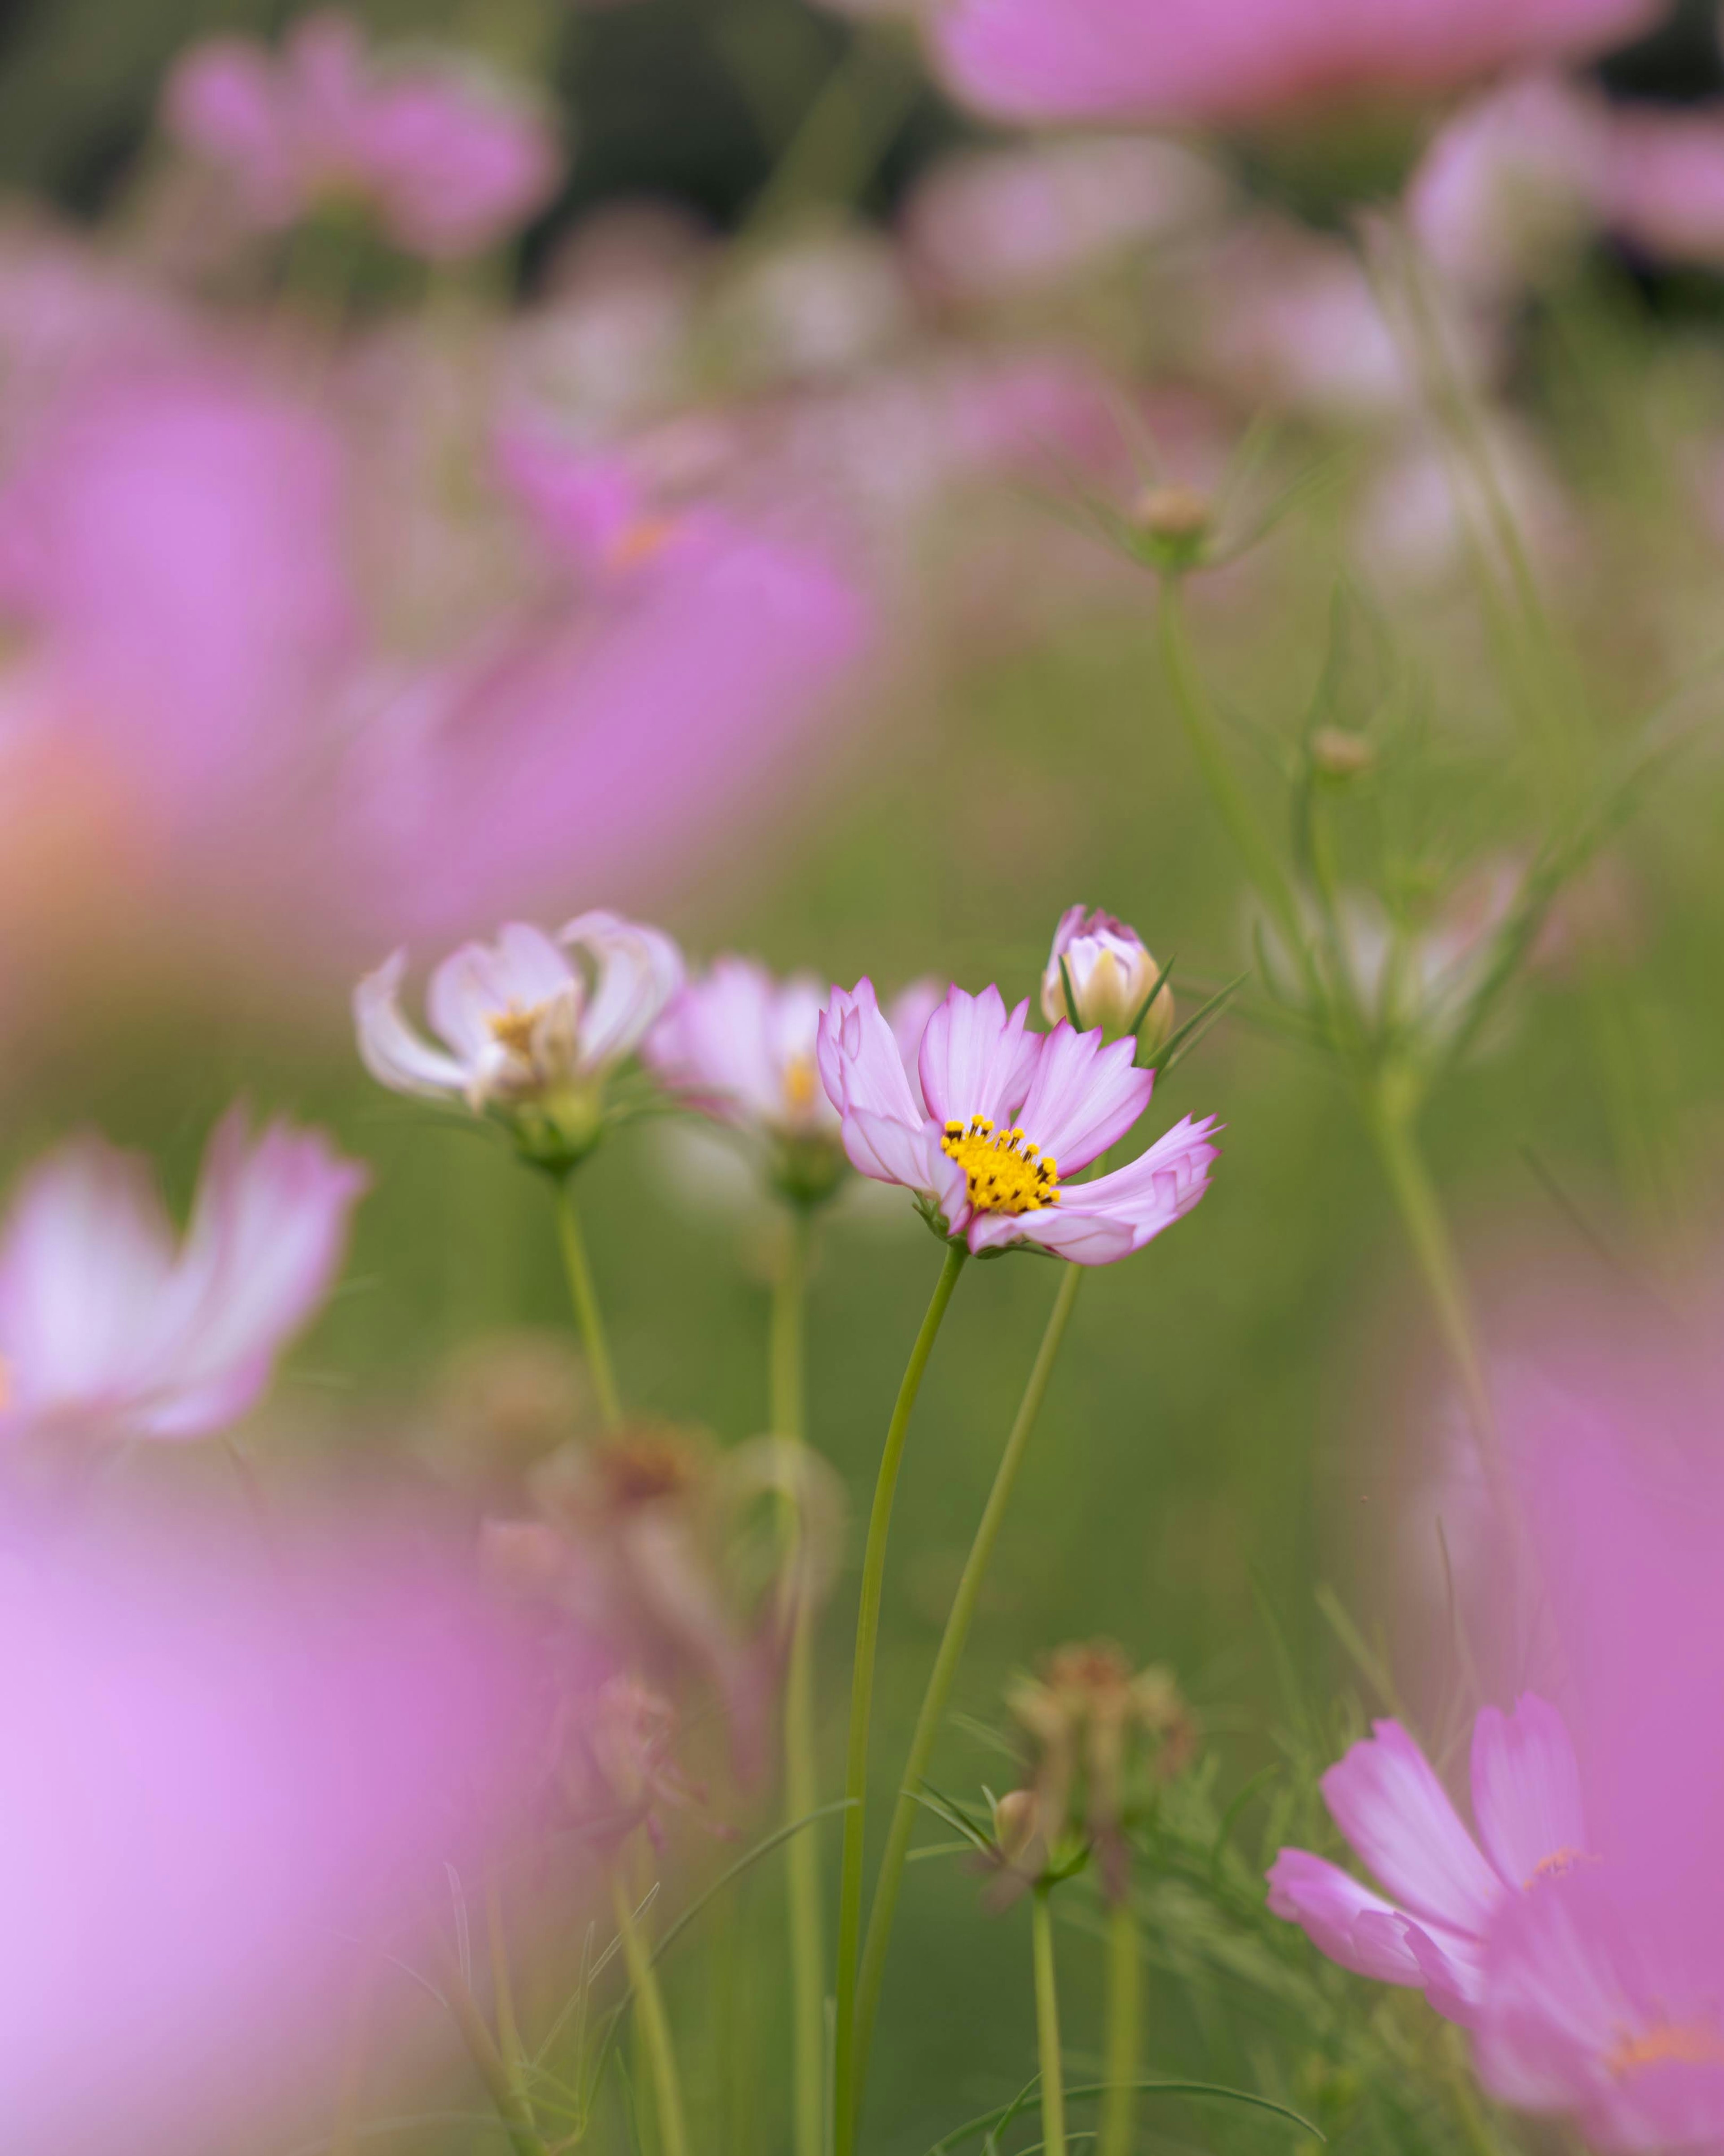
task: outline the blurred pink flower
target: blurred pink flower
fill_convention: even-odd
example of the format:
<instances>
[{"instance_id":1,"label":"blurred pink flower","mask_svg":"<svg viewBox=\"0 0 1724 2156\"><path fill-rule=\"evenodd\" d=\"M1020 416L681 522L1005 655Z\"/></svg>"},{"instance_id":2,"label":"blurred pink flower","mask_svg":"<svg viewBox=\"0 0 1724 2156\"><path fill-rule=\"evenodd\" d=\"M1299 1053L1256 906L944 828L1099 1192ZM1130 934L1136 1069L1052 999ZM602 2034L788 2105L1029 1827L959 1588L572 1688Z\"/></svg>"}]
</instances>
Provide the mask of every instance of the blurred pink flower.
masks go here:
<instances>
[{"instance_id":1,"label":"blurred pink flower","mask_svg":"<svg viewBox=\"0 0 1724 2156\"><path fill-rule=\"evenodd\" d=\"M1508 1717L1486 1706L1475 1722L1472 1751L1472 1803L1482 1850L1467 1831L1421 1749L1398 1722L1383 1721L1321 1778L1324 1796L1337 1827L1393 1900L1386 1900L1330 1862L1301 1849L1282 1849L1269 1874L1270 1909L1301 1926L1325 1955L1361 1975L1424 1989L1430 2004L1449 2019L1470 2024L1480 2015L1485 1948L1494 1921L1508 1902L1593 1859L1586 1835L1574 1751L1561 1716L1547 1702L1528 1692Z\"/></svg>"},{"instance_id":2,"label":"blurred pink flower","mask_svg":"<svg viewBox=\"0 0 1724 2156\"><path fill-rule=\"evenodd\" d=\"M1185 1118L1131 1164L1086 1184L1060 1181L1100 1157L1135 1124L1148 1104L1155 1074L1133 1068L1134 1041L1102 1047L1101 1029L1078 1035L1065 1022L1045 1037L1026 1033L1027 1002L1008 1014L997 987L975 997L953 987L927 1022L919 1050L921 1100L911 1092L898 1046L865 978L852 993L834 988L820 1023L818 1054L825 1091L841 1114L844 1143L852 1163L864 1176L908 1188L948 1237L963 1236L972 1251L1002 1250L1026 1242L1082 1264L1109 1263L1137 1250L1191 1209L1203 1197L1216 1148L1207 1142L1215 1123Z\"/></svg>"},{"instance_id":3,"label":"blurred pink flower","mask_svg":"<svg viewBox=\"0 0 1724 2156\"><path fill-rule=\"evenodd\" d=\"M187 1232L179 1249L142 1158L117 1152L96 1137L77 1141L27 1173L0 1235L0 1368L4 1378L3 1424L8 1432L105 1440L200 1438L233 1425L262 1395L279 1354L326 1296L341 1261L350 1213L367 1178L365 1169L335 1153L321 1135L275 1122L250 1141L243 1111L232 1110L212 1136Z\"/></svg>"},{"instance_id":4,"label":"blurred pink flower","mask_svg":"<svg viewBox=\"0 0 1724 2156\"><path fill-rule=\"evenodd\" d=\"M1130 136L1043 142L1032 147L960 152L936 164L912 191L903 213L903 240L915 281L938 298L968 302L1007 300L1060 283L1125 248L1188 236L1211 222L1226 203L1227 186L1217 167L1183 143Z\"/></svg>"},{"instance_id":5,"label":"blurred pink flower","mask_svg":"<svg viewBox=\"0 0 1724 2156\"><path fill-rule=\"evenodd\" d=\"M1409 223L1429 259L1450 283L1470 296L1493 304L1511 300L1526 283L1539 281L1568 262L1593 222L1611 136L1603 99L1554 75L1535 74L1507 83L1462 107L1436 134L1408 186L1406 202Z\"/></svg>"},{"instance_id":6,"label":"blurred pink flower","mask_svg":"<svg viewBox=\"0 0 1724 2156\"><path fill-rule=\"evenodd\" d=\"M1617 234L1655 259L1714 266L1724 265L1724 107L1715 105L1696 109L1624 108L1613 115L1607 137L1599 191L1602 220Z\"/></svg>"},{"instance_id":7,"label":"blurred pink flower","mask_svg":"<svg viewBox=\"0 0 1724 2156\"><path fill-rule=\"evenodd\" d=\"M166 90L166 124L183 144L228 173L251 217L265 229L291 224L323 201L356 196L374 211L387 235L403 248L435 259L474 253L505 237L545 204L558 183L561 161L547 124L529 102L453 60L372 59L357 23L333 12L308 17L293 28L278 59L253 40L223 38L197 47L180 61Z\"/></svg>"},{"instance_id":8,"label":"blurred pink flower","mask_svg":"<svg viewBox=\"0 0 1724 2156\"><path fill-rule=\"evenodd\" d=\"M373 1076L394 1091L434 1097L460 1096L478 1113L490 1102L516 1103L593 1085L637 1050L680 984L684 964L674 942L660 932L601 911L572 920L552 938L530 924L507 924L493 944L467 943L441 963L431 978L426 1005L442 1045L428 1043L403 1019L398 998L407 955L400 951L358 984L352 998L360 1055Z\"/></svg>"},{"instance_id":9,"label":"blurred pink flower","mask_svg":"<svg viewBox=\"0 0 1724 2156\"><path fill-rule=\"evenodd\" d=\"M526 1774L521 1645L476 1595L466 1566L414 1536L304 1530L278 1511L267 1563L244 1509L126 1535L90 1528L32 1542L8 1516L0 1562L0 1715L8 1735L0 1778L0 1875L9 1947L0 1977L0 2109L11 2146L83 2155L181 2156L192 2147L234 2148L326 2126L350 1998L389 1947L412 1963L424 1897L447 1895L446 1863L475 1877L481 1851ZM381 1986L377 2011L393 2025L406 1983Z\"/></svg>"},{"instance_id":10,"label":"blurred pink flower","mask_svg":"<svg viewBox=\"0 0 1724 2156\"><path fill-rule=\"evenodd\" d=\"M993 116L1013 121L1242 120L1340 95L1440 92L1479 75L1544 56L1587 51L1628 38L1658 14L1661 0L951 0L932 13L931 35L941 70L956 94Z\"/></svg>"}]
</instances>

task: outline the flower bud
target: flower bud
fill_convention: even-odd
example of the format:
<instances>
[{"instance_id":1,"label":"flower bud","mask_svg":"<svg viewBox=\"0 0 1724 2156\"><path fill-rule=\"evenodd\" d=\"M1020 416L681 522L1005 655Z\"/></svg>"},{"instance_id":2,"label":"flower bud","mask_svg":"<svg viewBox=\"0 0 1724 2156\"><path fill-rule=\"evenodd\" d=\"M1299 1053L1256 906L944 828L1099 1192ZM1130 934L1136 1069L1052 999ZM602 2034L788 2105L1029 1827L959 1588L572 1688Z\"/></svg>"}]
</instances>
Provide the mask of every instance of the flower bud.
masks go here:
<instances>
[{"instance_id":1,"label":"flower bud","mask_svg":"<svg viewBox=\"0 0 1724 2156\"><path fill-rule=\"evenodd\" d=\"M1176 572L1194 567L1204 558L1213 526L1213 506L1206 495L1188 486L1162 484L1144 490L1132 506L1131 516L1141 557L1157 569Z\"/></svg>"},{"instance_id":2,"label":"flower bud","mask_svg":"<svg viewBox=\"0 0 1724 2156\"><path fill-rule=\"evenodd\" d=\"M1310 752L1313 767L1324 777L1342 780L1354 778L1370 769L1377 760L1373 745L1360 734L1334 727L1318 728L1310 739Z\"/></svg>"},{"instance_id":3,"label":"flower bud","mask_svg":"<svg viewBox=\"0 0 1724 2156\"><path fill-rule=\"evenodd\" d=\"M993 1821L994 1837L1002 1862L1008 1867L1018 1868L1036 1835L1038 1822L1038 1804L1034 1790L1022 1787L1008 1792L994 1801Z\"/></svg>"},{"instance_id":4,"label":"flower bud","mask_svg":"<svg viewBox=\"0 0 1724 2156\"><path fill-rule=\"evenodd\" d=\"M1075 1015L1080 1030L1100 1026L1110 1040L1136 1030L1142 1049L1152 1056L1172 1032L1175 1004L1170 988L1164 984L1149 1002L1162 969L1132 929L1111 916L1077 906L1069 909L1059 924L1042 984L1041 1009L1050 1026Z\"/></svg>"}]
</instances>

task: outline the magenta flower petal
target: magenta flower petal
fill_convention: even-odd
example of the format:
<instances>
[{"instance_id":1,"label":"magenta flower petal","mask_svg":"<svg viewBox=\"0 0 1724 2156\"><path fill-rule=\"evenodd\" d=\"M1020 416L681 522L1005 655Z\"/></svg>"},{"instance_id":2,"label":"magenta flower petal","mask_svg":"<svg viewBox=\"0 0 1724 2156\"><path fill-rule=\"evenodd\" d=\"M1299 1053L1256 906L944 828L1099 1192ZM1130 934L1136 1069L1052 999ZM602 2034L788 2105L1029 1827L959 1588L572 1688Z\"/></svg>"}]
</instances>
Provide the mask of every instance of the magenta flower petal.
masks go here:
<instances>
[{"instance_id":1,"label":"magenta flower petal","mask_svg":"<svg viewBox=\"0 0 1724 2156\"><path fill-rule=\"evenodd\" d=\"M1489 1706L1481 1710L1475 1724L1471 1759L1473 1809L1480 1839L1495 1867L1509 1883L1528 1887L1588 1854L1578 1765L1568 1730L1557 1711L1530 1692L1522 1696L1510 1717Z\"/></svg>"},{"instance_id":2,"label":"magenta flower petal","mask_svg":"<svg viewBox=\"0 0 1724 2156\"><path fill-rule=\"evenodd\" d=\"M892 1029L880 1012L872 983L865 978L851 994L834 989L819 1026L817 1051L821 1075L829 1098L843 1114L854 1106L895 1121L920 1132L926 1119L920 1101L915 1096Z\"/></svg>"},{"instance_id":3,"label":"magenta flower petal","mask_svg":"<svg viewBox=\"0 0 1724 2156\"><path fill-rule=\"evenodd\" d=\"M1299 1924L1326 1957L1357 1974L1391 1983L1416 1988L1424 1981L1418 1963L1403 1935L1401 1919L1393 1906L1331 1862L1301 1849L1283 1848L1269 1871L1269 1907L1275 1915ZM1360 1920L1369 1914L1386 1921L1362 1928Z\"/></svg>"},{"instance_id":4,"label":"magenta flower petal","mask_svg":"<svg viewBox=\"0 0 1724 2156\"><path fill-rule=\"evenodd\" d=\"M843 1132L847 1155L859 1172L875 1180L896 1183L915 1191L933 1191L942 1180L934 1163L942 1159L933 1126L913 1126L865 1109L852 1107L844 1117Z\"/></svg>"},{"instance_id":5,"label":"magenta flower petal","mask_svg":"<svg viewBox=\"0 0 1724 2156\"><path fill-rule=\"evenodd\" d=\"M1503 1894L1503 1883L1477 1849L1421 1750L1397 1722L1383 1719L1373 1723L1374 1737L1355 1744L1321 1779L1323 1794L1337 1825L1373 1875L1408 1912L1470 1933L1482 1933Z\"/></svg>"},{"instance_id":6,"label":"magenta flower petal","mask_svg":"<svg viewBox=\"0 0 1724 2156\"><path fill-rule=\"evenodd\" d=\"M1013 1216L1003 1214L978 1214L970 1222L967 1234L972 1253L1030 1242L1077 1264L1110 1264L1130 1255L1137 1245L1131 1227L1125 1221L1063 1205Z\"/></svg>"},{"instance_id":7,"label":"magenta flower petal","mask_svg":"<svg viewBox=\"0 0 1724 2156\"><path fill-rule=\"evenodd\" d=\"M1104 1049L1101 1029L1079 1034L1063 1019L1044 1040L1030 1089L1018 1116L1044 1152L1054 1157L1063 1175L1087 1166L1133 1126L1147 1106L1154 1085L1154 1071L1134 1069L1135 1040L1123 1039Z\"/></svg>"}]
</instances>

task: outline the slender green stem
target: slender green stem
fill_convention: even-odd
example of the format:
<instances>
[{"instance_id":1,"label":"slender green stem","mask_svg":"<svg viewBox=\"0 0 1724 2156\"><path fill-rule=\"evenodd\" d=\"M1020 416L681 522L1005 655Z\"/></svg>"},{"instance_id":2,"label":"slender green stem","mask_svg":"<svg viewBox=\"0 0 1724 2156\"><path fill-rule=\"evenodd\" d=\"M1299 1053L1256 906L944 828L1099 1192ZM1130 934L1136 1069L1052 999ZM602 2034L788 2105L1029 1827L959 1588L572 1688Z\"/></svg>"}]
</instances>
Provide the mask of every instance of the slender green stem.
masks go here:
<instances>
[{"instance_id":1,"label":"slender green stem","mask_svg":"<svg viewBox=\"0 0 1724 2156\"><path fill-rule=\"evenodd\" d=\"M1104 2041L1106 2090L1101 2112L1099 2156L1131 2156L1138 2071L1141 2012L1141 1970L1135 1908L1129 1892L1109 1909Z\"/></svg>"},{"instance_id":2,"label":"slender green stem","mask_svg":"<svg viewBox=\"0 0 1724 2156\"><path fill-rule=\"evenodd\" d=\"M1292 888L1237 778L1223 743L1216 716L1192 656L1185 623L1182 585L1179 577L1167 574L1162 580L1157 614L1159 645L1167 679L1201 775L1249 879L1272 915L1294 963L1301 963L1306 938Z\"/></svg>"},{"instance_id":3,"label":"slender green stem","mask_svg":"<svg viewBox=\"0 0 1724 2156\"><path fill-rule=\"evenodd\" d=\"M922 92L923 75L912 45L896 24L859 23L840 58L804 111L765 186L748 212L741 236L745 241L768 230L789 214L812 206L849 207L865 187Z\"/></svg>"},{"instance_id":4,"label":"slender green stem","mask_svg":"<svg viewBox=\"0 0 1724 2156\"><path fill-rule=\"evenodd\" d=\"M855 2086L860 2104L898 1897L919 1809L915 1793L926 1778L986 1575L1084 1276L1084 1267L1067 1265L956 1592L912 1736L873 1898L860 1971L855 2015Z\"/></svg>"},{"instance_id":5,"label":"slender green stem","mask_svg":"<svg viewBox=\"0 0 1724 2156\"><path fill-rule=\"evenodd\" d=\"M560 1244L572 1303L603 1417L609 1429L617 1430L623 1420L620 1400L576 1204L572 1174L564 1173L555 1182L557 1217Z\"/></svg>"},{"instance_id":6,"label":"slender green stem","mask_svg":"<svg viewBox=\"0 0 1724 2156\"><path fill-rule=\"evenodd\" d=\"M531 2109L483 2015L457 1957L439 1932L435 1939L442 1991L471 2058L505 2128L515 2156L550 2156L547 2146L537 2132Z\"/></svg>"},{"instance_id":7,"label":"slender green stem","mask_svg":"<svg viewBox=\"0 0 1724 2156\"><path fill-rule=\"evenodd\" d=\"M1378 1072L1363 1092L1363 1113L1431 1302L1445 1348L1456 1371L1487 1479L1506 1517L1512 1517L1486 1374L1466 1286L1444 1212L1419 1144L1414 1123L1416 1096L1391 1065Z\"/></svg>"},{"instance_id":8,"label":"slender green stem","mask_svg":"<svg viewBox=\"0 0 1724 2156\"><path fill-rule=\"evenodd\" d=\"M861 1932L867 1761L874 1672L890 1516L908 1426L926 1364L968 1252L962 1240L947 1244L945 1260L904 1373L883 1449L865 1544L852 1679L837 1959L833 2090L834 2156L852 2156L856 2133L855 2015L858 1953Z\"/></svg>"},{"instance_id":9,"label":"slender green stem","mask_svg":"<svg viewBox=\"0 0 1724 2156\"><path fill-rule=\"evenodd\" d=\"M645 2053L654 2087L657 2128L664 2156L688 2156L689 2147L678 2071L662 1994L649 1953L637 1923L630 1896L618 1870L611 1873L613 1910L633 1994L636 2025Z\"/></svg>"},{"instance_id":10,"label":"slender green stem","mask_svg":"<svg viewBox=\"0 0 1724 2156\"><path fill-rule=\"evenodd\" d=\"M494 2005L500 2051L512 2072L517 2070L524 2052L516 2015L501 1892L495 1864L487 1861L485 1871L485 1896Z\"/></svg>"},{"instance_id":11,"label":"slender green stem","mask_svg":"<svg viewBox=\"0 0 1724 2156\"><path fill-rule=\"evenodd\" d=\"M819 1845L812 1831L792 1835L785 1846L793 1999L793 2108L796 2156L822 2156L824 2143L825 1989ZM805 1571L798 1497L793 1493L785 1504L785 1574L789 1598L789 1632L784 1702L785 1803L787 1823L805 1819L818 1804L815 1683L815 1613L802 1584ZM806 1440L805 1314L810 1221L806 1209L797 1205L786 1212L784 1250L772 1302L769 1376L771 1427L775 1435L799 1445Z\"/></svg>"},{"instance_id":12,"label":"slender green stem","mask_svg":"<svg viewBox=\"0 0 1724 2156\"><path fill-rule=\"evenodd\" d=\"M1064 2087L1049 1887L1039 1884L1032 1896L1032 1928L1044 2146L1048 2156L1065 2156Z\"/></svg>"}]
</instances>

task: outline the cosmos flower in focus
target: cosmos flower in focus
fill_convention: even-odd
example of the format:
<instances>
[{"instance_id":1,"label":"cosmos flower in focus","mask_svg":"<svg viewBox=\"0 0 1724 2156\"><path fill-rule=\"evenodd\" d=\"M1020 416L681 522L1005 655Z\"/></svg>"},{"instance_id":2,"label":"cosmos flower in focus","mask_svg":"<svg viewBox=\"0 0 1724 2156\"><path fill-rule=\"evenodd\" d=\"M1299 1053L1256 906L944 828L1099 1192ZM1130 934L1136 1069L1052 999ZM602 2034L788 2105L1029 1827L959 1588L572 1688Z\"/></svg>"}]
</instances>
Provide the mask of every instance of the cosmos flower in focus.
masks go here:
<instances>
[{"instance_id":1,"label":"cosmos flower in focus","mask_svg":"<svg viewBox=\"0 0 1724 2156\"><path fill-rule=\"evenodd\" d=\"M664 1085L690 1106L768 1148L771 1179L787 1195L809 1203L831 1194L845 1171L839 1118L820 1081L817 1056L818 1026L826 998L814 977L803 974L778 981L756 961L726 956L684 987L644 1044L644 1059ZM924 981L903 990L885 1014L912 1084L921 1030L943 991Z\"/></svg>"},{"instance_id":2,"label":"cosmos flower in focus","mask_svg":"<svg viewBox=\"0 0 1724 2156\"><path fill-rule=\"evenodd\" d=\"M352 999L360 1055L373 1076L394 1091L427 1097L462 1097L476 1114L494 1106L512 1120L525 1145L543 1157L568 1163L591 1149L604 1127L606 1078L637 1050L681 983L680 952L662 932L596 911L567 923L554 939L531 924L509 923L493 943L464 944L435 969L427 993L427 1011L441 1045L430 1043L408 1024L399 1004L407 954L400 951L360 983Z\"/></svg>"},{"instance_id":3,"label":"cosmos flower in focus","mask_svg":"<svg viewBox=\"0 0 1724 2156\"><path fill-rule=\"evenodd\" d=\"M1419 1746L1398 1722L1383 1721L1322 1777L1322 1793L1337 1826L1392 1897L1386 1900L1330 1862L1301 1849L1282 1849L1269 1874L1270 1908L1301 1925L1325 1955L1360 1974L1424 1989L1429 2004L1453 2021L1474 2022L1485 1993L1484 1957L1493 1921L1517 1893L1537 1897L1549 1882L1598 1861L1588 1838L1575 1753L1561 1715L1530 1692L1508 1717L1487 1706L1474 1724L1471 1773L1477 1842L1470 1835Z\"/></svg>"},{"instance_id":4,"label":"cosmos flower in focus","mask_svg":"<svg viewBox=\"0 0 1724 2156\"><path fill-rule=\"evenodd\" d=\"M231 1427L264 1392L278 1355L325 1299L340 1264L351 1209L367 1181L365 1169L336 1154L321 1135L277 1122L251 1140L243 1111L231 1111L211 1138L187 1231L180 1246L143 1161L92 1137L74 1141L27 1173L0 1235L0 1366L5 1389L0 1424L8 1434L69 1435L96 1440L200 1438Z\"/></svg>"},{"instance_id":5,"label":"cosmos flower in focus","mask_svg":"<svg viewBox=\"0 0 1724 2156\"><path fill-rule=\"evenodd\" d=\"M346 16L329 12L305 18L291 31L278 58L253 40L223 37L194 48L177 65L166 92L165 121L177 140L227 176L250 218L265 230L287 227L322 204L355 198L370 208L389 238L405 249L435 259L473 254L507 236L546 203L560 179L561 158L547 125L531 103L463 64L416 57L394 64L367 54L360 27Z\"/></svg>"},{"instance_id":6,"label":"cosmos flower in focus","mask_svg":"<svg viewBox=\"0 0 1724 2156\"><path fill-rule=\"evenodd\" d=\"M1659 13L1659 0L953 0L934 13L930 32L937 64L949 87L964 101L997 119L1016 122L1239 121L1349 95L1438 93L1483 74L1542 57L1594 50L1630 36Z\"/></svg>"},{"instance_id":7,"label":"cosmos flower in focus","mask_svg":"<svg viewBox=\"0 0 1724 2156\"><path fill-rule=\"evenodd\" d=\"M997 987L974 997L954 987L926 1024L918 1054L921 1099L910 1088L897 1044L865 978L852 993L834 989L820 1023L818 1055L827 1095L840 1112L844 1147L860 1173L910 1189L936 1231L982 1254L1027 1244L1086 1265L1111 1262L1142 1247L1199 1202L1217 1149L1208 1141L1215 1124L1185 1118L1129 1165L1083 1185L1068 1179L1126 1134L1147 1107L1155 1074L1134 1069L1135 1042L1102 1043L1101 1029L1077 1034L1065 1021L1044 1037L1026 1033L1027 1002L1008 1014Z\"/></svg>"}]
</instances>

